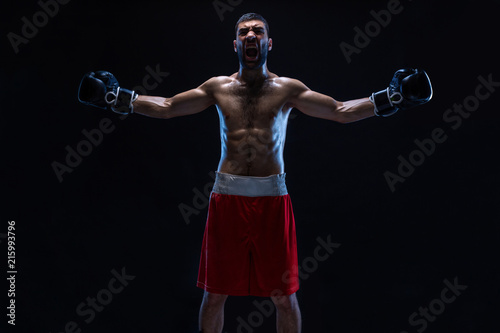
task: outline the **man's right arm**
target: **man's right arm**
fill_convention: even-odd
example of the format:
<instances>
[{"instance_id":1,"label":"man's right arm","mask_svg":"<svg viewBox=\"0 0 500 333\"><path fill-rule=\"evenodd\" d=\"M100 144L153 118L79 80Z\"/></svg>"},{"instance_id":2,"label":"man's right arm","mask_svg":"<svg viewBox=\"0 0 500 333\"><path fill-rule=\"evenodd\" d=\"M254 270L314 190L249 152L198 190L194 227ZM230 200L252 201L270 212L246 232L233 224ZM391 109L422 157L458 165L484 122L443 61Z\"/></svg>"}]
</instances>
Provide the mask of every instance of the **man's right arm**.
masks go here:
<instances>
[{"instance_id":1,"label":"man's right arm","mask_svg":"<svg viewBox=\"0 0 500 333\"><path fill-rule=\"evenodd\" d=\"M155 118L169 119L170 118L198 113L206 109L215 103L214 94L215 87L217 84L217 78L211 78L198 87L178 94L170 98L156 97L152 96L140 95L133 104L134 113L136 113Z\"/></svg>"}]
</instances>

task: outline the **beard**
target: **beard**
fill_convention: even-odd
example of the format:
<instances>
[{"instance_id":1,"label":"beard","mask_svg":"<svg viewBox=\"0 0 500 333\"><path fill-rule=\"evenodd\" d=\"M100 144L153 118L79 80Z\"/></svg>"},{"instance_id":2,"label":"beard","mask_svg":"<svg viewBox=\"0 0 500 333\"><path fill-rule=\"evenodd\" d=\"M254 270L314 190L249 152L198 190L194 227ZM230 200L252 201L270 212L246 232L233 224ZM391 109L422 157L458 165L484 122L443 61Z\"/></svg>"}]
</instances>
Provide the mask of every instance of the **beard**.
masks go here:
<instances>
[{"instance_id":1,"label":"beard","mask_svg":"<svg viewBox=\"0 0 500 333\"><path fill-rule=\"evenodd\" d=\"M268 55L268 46L266 43L265 47L260 48L258 56L256 60L252 61L247 60L246 57L245 53L242 46L238 48L238 52L237 53L240 65L244 68L247 69L259 69L266 63Z\"/></svg>"}]
</instances>

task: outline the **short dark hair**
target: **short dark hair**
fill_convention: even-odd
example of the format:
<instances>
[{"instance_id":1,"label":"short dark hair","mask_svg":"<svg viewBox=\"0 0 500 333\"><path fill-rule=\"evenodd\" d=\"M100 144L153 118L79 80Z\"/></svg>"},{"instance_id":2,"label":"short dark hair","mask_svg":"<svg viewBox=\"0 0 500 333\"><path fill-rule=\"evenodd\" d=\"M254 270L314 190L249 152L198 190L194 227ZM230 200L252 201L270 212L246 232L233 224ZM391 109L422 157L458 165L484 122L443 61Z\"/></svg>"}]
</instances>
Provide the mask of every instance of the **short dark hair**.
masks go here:
<instances>
[{"instance_id":1,"label":"short dark hair","mask_svg":"<svg viewBox=\"0 0 500 333\"><path fill-rule=\"evenodd\" d=\"M235 26L235 33L237 33L239 24L243 22L245 22L253 20L259 20L263 22L264 23L267 34L269 37L269 26L267 22L263 16L259 14L255 13L246 13L240 17Z\"/></svg>"}]
</instances>

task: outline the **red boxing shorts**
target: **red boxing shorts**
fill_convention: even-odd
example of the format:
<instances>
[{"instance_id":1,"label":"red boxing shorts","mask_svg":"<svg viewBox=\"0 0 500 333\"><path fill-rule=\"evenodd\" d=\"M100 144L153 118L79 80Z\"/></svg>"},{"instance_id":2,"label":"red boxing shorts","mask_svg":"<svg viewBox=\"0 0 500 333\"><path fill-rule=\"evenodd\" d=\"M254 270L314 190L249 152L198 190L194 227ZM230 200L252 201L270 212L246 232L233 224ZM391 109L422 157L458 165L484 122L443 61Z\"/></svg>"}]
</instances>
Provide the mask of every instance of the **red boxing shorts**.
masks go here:
<instances>
[{"instance_id":1,"label":"red boxing shorts","mask_svg":"<svg viewBox=\"0 0 500 333\"><path fill-rule=\"evenodd\" d=\"M285 184L285 173L264 177L249 177L216 172L216 177L210 200L202 247L197 286L211 293L238 296L250 295L264 297L288 295L295 293L299 287L297 250L295 224L291 200Z\"/></svg>"}]
</instances>

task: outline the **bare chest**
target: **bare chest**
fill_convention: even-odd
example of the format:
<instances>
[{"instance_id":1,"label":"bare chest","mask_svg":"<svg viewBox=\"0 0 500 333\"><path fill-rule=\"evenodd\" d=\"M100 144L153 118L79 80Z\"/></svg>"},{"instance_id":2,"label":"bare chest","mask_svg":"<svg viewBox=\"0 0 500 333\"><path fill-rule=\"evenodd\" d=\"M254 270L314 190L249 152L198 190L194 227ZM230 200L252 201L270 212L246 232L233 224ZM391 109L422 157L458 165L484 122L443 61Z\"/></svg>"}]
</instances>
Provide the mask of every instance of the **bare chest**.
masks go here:
<instances>
[{"instance_id":1,"label":"bare chest","mask_svg":"<svg viewBox=\"0 0 500 333\"><path fill-rule=\"evenodd\" d=\"M289 112L286 108L287 97L285 89L280 88L280 85L266 84L258 87L250 87L231 85L222 88L216 96L218 109L222 124L229 130L260 128L266 128L273 127L276 121L284 120Z\"/></svg>"}]
</instances>

